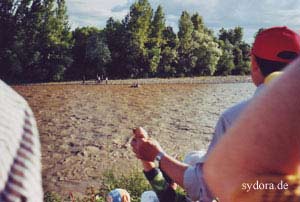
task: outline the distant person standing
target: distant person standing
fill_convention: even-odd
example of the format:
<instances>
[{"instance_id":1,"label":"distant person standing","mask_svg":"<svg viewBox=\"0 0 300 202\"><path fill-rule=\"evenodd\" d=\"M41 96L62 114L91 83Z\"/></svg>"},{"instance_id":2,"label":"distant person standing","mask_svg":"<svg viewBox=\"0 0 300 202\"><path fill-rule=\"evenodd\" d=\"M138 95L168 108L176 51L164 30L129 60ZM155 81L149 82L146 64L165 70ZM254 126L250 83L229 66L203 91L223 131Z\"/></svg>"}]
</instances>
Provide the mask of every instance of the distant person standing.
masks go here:
<instances>
[{"instance_id":1,"label":"distant person standing","mask_svg":"<svg viewBox=\"0 0 300 202\"><path fill-rule=\"evenodd\" d=\"M97 73L96 80L97 78L97 82L98 84L101 83L101 78Z\"/></svg>"},{"instance_id":2,"label":"distant person standing","mask_svg":"<svg viewBox=\"0 0 300 202\"><path fill-rule=\"evenodd\" d=\"M106 77L105 80L106 84L108 84L108 77Z\"/></svg>"},{"instance_id":3,"label":"distant person standing","mask_svg":"<svg viewBox=\"0 0 300 202\"><path fill-rule=\"evenodd\" d=\"M12 89L0 80L0 159L0 202L43 202L43 194L41 176L41 159L39 135L34 117L32 112L26 101Z\"/></svg>"},{"instance_id":4,"label":"distant person standing","mask_svg":"<svg viewBox=\"0 0 300 202\"><path fill-rule=\"evenodd\" d=\"M83 74L82 80L82 84L85 84L85 76Z\"/></svg>"}]
</instances>

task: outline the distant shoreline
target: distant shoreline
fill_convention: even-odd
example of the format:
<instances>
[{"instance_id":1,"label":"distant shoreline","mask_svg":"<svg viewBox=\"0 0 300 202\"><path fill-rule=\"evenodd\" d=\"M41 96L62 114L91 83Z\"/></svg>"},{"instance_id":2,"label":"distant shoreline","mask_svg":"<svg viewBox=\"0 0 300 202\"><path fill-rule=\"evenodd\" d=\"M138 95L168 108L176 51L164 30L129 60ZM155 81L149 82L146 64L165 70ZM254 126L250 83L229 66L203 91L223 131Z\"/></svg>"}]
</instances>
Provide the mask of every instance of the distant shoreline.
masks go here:
<instances>
[{"instance_id":1,"label":"distant shoreline","mask_svg":"<svg viewBox=\"0 0 300 202\"><path fill-rule=\"evenodd\" d=\"M131 85L137 83L140 85L159 84L211 84L234 83L248 83L252 81L250 76L205 76L201 77L194 77L172 78L152 78L132 79L128 79L120 80L122 79L114 80L108 80L108 85ZM82 81L65 81L63 82L58 82L38 83L16 84L12 84L12 86L17 86L40 85L77 85L82 84ZM86 82L85 80L85 85L105 85L105 79L102 83L97 83L96 80L87 80Z\"/></svg>"}]
</instances>

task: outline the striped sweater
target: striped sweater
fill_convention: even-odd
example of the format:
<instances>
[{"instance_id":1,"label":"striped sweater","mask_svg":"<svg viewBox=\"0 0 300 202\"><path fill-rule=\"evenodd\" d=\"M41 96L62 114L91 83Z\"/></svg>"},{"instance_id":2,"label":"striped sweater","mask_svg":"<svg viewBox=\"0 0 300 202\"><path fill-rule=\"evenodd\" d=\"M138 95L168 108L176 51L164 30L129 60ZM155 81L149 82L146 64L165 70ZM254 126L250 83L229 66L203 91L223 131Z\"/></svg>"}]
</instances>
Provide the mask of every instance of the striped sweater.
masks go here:
<instances>
[{"instance_id":1,"label":"striped sweater","mask_svg":"<svg viewBox=\"0 0 300 202\"><path fill-rule=\"evenodd\" d=\"M39 136L35 120L32 112L26 101L12 89L0 80L0 202L38 202L43 201L43 195L41 179L41 158Z\"/></svg>"}]
</instances>

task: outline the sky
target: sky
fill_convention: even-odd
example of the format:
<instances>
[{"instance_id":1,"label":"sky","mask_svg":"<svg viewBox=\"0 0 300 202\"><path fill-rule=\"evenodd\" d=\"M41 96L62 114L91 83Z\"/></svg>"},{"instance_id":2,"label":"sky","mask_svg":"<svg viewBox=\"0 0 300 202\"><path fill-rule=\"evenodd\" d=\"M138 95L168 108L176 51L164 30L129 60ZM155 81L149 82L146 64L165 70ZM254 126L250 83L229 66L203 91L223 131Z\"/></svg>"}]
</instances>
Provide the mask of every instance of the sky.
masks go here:
<instances>
[{"instance_id":1,"label":"sky","mask_svg":"<svg viewBox=\"0 0 300 202\"><path fill-rule=\"evenodd\" d=\"M163 0L149 0L154 10L156 9L159 4L163 7L166 18L166 25L172 26L176 32L178 29L178 20L183 10L186 10L191 13L197 12L203 17L205 25L213 30L216 36L218 32L223 26L226 30L240 25L244 31L244 40L249 43L253 43L253 37L259 28L265 28L273 26L287 26L298 32L300 31L300 0ZM88 26L95 26L100 28L104 28L107 20L110 16L116 19L122 20L129 11L129 7L135 0L66 0L68 8L68 13L71 27L73 29L77 27Z\"/></svg>"}]
</instances>

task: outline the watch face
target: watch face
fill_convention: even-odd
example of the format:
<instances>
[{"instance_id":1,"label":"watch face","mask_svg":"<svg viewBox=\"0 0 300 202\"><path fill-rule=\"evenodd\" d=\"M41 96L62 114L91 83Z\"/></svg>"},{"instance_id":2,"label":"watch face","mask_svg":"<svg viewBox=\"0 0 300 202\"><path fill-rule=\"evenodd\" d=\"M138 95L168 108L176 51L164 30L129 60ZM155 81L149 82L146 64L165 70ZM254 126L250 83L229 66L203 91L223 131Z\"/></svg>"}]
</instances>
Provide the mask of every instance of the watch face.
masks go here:
<instances>
[{"instance_id":1,"label":"watch face","mask_svg":"<svg viewBox=\"0 0 300 202\"><path fill-rule=\"evenodd\" d=\"M162 160L161 159L161 158L158 154L158 157L157 155L155 159L158 161Z\"/></svg>"},{"instance_id":2,"label":"watch face","mask_svg":"<svg viewBox=\"0 0 300 202\"><path fill-rule=\"evenodd\" d=\"M156 157L155 159L158 161L160 161L164 155L164 153L160 152Z\"/></svg>"}]
</instances>

